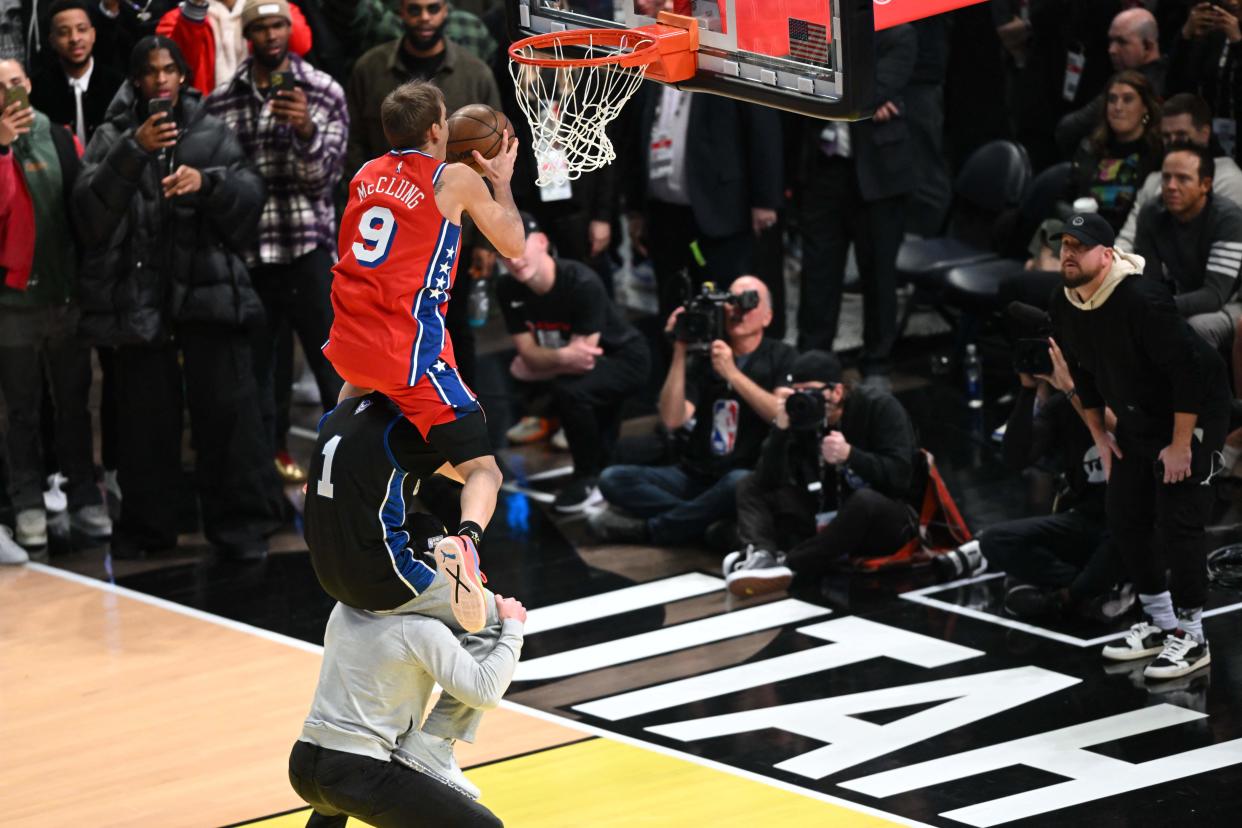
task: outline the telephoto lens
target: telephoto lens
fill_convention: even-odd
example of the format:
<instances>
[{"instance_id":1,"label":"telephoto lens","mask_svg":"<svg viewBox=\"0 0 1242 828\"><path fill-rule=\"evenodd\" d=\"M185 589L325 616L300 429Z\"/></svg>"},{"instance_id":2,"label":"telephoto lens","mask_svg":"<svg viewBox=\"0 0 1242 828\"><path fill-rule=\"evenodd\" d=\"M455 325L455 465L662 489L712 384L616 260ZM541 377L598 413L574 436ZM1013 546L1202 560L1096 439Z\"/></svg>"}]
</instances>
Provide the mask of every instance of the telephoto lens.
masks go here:
<instances>
[{"instance_id":1,"label":"telephoto lens","mask_svg":"<svg viewBox=\"0 0 1242 828\"><path fill-rule=\"evenodd\" d=\"M978 540L971 540L957 548L932 559L933 567L940 581L950 581L982 574L987 570L987 561L983 554Z\"/></svg>"}]
</instances>

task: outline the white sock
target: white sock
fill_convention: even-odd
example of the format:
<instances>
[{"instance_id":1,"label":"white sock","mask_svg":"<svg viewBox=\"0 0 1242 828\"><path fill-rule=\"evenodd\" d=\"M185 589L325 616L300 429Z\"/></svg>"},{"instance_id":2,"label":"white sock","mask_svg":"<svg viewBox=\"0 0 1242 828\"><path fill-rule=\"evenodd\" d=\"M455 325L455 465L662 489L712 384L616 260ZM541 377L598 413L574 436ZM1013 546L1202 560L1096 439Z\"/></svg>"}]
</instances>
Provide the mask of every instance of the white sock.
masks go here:
<instances>
[{"instance_id":1,"label":"white sock","mask_svg":"<svg viewBox=\"0 0 1242 828\"><path fill-rule=\"evenodd\" d=\"M1177 618L1179 627L1197 642L1204 643L1205 639L1202 622L1202 608L1184 609L1179 610Z\"/></svg>"},{"instance_id":2,"label":"white sock","mask_svg":"<svg viewBox=\"0 0 1242 828\"><path fill-rule=\"evenodd\" d=\"M1155 625L1166 631L1175 630L1179 624L1174 610L1170 592L1166 590L1161 593L1152 595L1142 594L1138 595L1144 611L1152 620Z\"/></svg>"}]
</instances>

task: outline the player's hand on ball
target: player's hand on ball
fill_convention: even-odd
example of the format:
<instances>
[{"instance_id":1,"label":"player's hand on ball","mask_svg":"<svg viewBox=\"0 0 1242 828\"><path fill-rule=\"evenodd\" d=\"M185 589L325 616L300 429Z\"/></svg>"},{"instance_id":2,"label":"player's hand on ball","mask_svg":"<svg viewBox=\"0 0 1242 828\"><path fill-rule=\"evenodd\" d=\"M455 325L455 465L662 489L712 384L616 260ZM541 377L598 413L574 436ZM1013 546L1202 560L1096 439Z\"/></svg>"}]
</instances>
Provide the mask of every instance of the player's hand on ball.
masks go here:
<instances>
[{"instance_id":1,"label":"player's hand on ball","mask_svg":"<svg viewBox=\"0 0 1242 828\"><path fill-rule=\"evenodd\" d=\"M507 149L499 153L493 158L489 160L476 150L472 151L475 163L482 172L484 176L496 184L507 184L511 180L516 159L519 142L516 137L511 137L507 128L502 135L502 140Z\"/></svg>"},{"instance_id":2,"label":"player's hand on ball","mask_svg":"<svg viewBox=\"0 0 1242 828\"><path fill-rule=\"evenodd\" d=\"M497 593L495 596L498 616L501 621L512 619L524 623L527 618L527 613L523 604L515 598L507 598Z\"/></svg>"}]
</instances>

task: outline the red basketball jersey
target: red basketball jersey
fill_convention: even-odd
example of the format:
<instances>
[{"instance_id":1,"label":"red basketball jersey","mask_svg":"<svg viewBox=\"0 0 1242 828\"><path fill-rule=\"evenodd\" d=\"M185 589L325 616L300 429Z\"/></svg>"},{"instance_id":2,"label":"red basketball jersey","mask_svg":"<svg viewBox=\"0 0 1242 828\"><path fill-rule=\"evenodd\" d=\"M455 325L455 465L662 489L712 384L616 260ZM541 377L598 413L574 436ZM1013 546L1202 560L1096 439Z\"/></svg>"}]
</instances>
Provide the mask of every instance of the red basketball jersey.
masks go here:
<instances>
[{"instance_id":1,"label":"red basketball jersey","mask_svg":"<svg viewBox=\"0 0 1242 828\"><path fill-rule=\"evenodd\" d=\"M461 228L442 215L435 201L434 186L447 164L417 150L392 151L363 165L351 182L349 199L341 224L338 256L331 293L335 319L323 353L344 373L372 377L397 386L415 386L433 364L455 366L451 341L445 327L445 316L459 256Z\"/></svg>"}]
</instances>

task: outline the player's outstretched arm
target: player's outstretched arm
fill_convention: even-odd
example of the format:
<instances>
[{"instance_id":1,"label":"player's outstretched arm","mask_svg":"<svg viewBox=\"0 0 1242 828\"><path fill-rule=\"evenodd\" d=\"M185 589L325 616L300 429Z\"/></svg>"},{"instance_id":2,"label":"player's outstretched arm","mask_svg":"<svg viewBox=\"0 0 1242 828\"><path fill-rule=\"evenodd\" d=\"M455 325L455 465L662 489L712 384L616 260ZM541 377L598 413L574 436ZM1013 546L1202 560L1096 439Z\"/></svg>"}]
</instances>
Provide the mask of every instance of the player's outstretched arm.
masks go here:
<instances>
[{"instance_id":1,"label":"player's outstretched arm","mask_svg":"<svg viewBox=\"0 0 1242 828\"><path fill-rule=\"evenodd\" d=\"M450 210L455 207L469 214L484 235L502 256L513 258L522 255L525 247L525 233L519 212L512 195L510 184L519 141L508 138L507 130L504 134L509 143L507 150L488 161L475 151L475 161L492 184L494 195L490 193L482 178L466 165L454 164L446 168L441 179L443 185L437 196L437 202L441 203L441 195L448 197Z\"/></svg>"}]
</instances>

